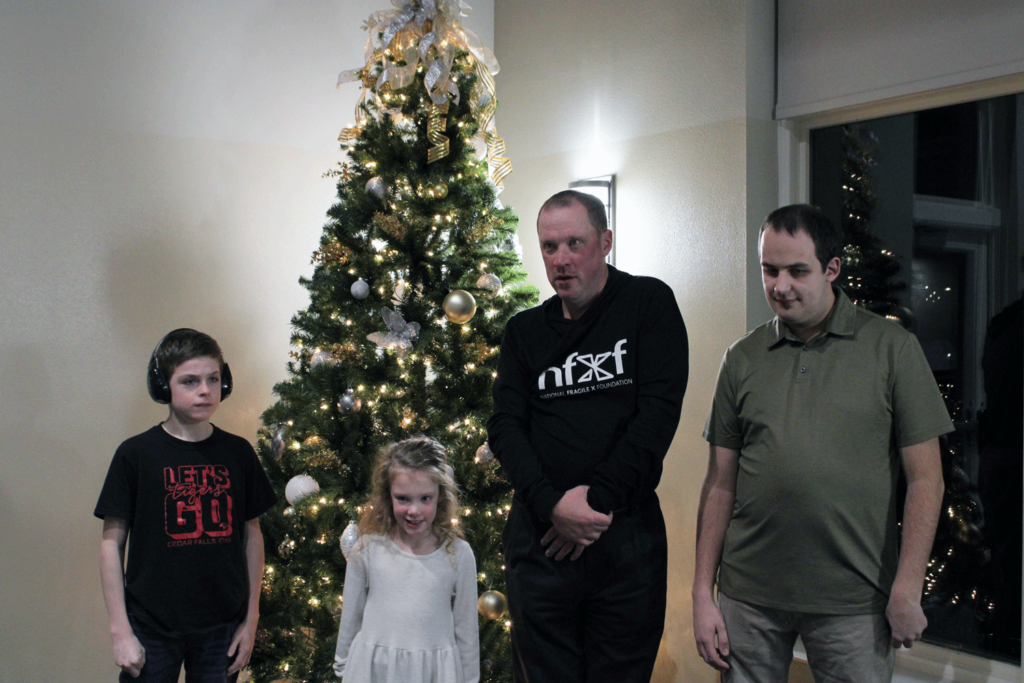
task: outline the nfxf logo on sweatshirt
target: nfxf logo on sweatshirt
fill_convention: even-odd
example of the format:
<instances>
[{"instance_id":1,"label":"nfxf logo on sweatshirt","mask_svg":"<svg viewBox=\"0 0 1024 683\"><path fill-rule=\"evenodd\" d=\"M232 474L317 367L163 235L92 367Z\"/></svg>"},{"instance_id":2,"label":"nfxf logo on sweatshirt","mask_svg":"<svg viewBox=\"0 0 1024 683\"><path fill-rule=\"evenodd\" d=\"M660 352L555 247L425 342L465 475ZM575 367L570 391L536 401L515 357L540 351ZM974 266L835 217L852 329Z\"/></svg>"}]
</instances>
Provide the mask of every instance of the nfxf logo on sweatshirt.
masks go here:
<instances>
[{"instance_id":1,"label":"nfxf logo on sweatshirt","mask_svg":"<svg viewBox=\"0 0 1024 683\"><path fill-rule=\"evenodd\" d=\"M560 366L551 366L540 373L537 382L537 389L542 392L547 391L549 378L553 383L552 389L564 389L541 395L541 398L553 398L559 396L586 393L597 389L631 383L632 379L627 379L594 386L589 383L605 382L623 374L623 357L627 354L626 347L627 339L620 339L615 345L612 351L582 355L577 352L571 353ZM589 385L584 387L577 386L584 384Z\"/></svg>"}]
</instances>

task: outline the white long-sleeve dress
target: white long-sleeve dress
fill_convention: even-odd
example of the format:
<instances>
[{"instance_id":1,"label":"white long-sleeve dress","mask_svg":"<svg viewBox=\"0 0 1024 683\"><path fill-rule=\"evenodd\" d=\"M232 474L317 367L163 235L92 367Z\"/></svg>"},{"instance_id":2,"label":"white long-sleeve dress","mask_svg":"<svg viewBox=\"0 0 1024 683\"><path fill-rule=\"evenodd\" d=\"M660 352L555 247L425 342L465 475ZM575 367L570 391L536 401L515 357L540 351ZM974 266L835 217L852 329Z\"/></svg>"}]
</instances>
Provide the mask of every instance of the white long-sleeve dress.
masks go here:
<instances>
[{"instance_id":1,"label":"white long-sleeve dress","mask_svg":"<svg viewBox=\"0 0 1024 683\"><path fill-rule=\"evenodd\" d=\"M468 543L461 539L454 539L451 553L444 545L429 555L415 555L401 550L388 538L376 534L361 537L350 555L346 569L343 606L334 669L348 683L479 683L479 638L476 606L477 590L475 557Z\"/></svg>"}]
</instances>

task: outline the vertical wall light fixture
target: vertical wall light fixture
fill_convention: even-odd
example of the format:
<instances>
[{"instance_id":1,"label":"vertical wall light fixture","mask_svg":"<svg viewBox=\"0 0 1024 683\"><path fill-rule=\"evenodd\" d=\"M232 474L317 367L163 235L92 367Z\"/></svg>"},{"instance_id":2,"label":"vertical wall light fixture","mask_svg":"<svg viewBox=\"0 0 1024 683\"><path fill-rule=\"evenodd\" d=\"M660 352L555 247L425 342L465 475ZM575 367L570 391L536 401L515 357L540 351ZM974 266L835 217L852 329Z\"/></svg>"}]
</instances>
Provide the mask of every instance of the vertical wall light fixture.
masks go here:
<instances>
[{"instance_id":1,"label":"vertical wall light fixture","mask_svg":"<svg viewBox=\"0 0 1024 683\"><path fill-rule=\"evenodd\" d=\"M605 206L609 230L613 230L613 245L611 251L605 260L611 265L615 265L615 245L620 236L615 231L615 174L569 182L569 188L592 195L599 199Z\"/></svg>"}]
</instances>

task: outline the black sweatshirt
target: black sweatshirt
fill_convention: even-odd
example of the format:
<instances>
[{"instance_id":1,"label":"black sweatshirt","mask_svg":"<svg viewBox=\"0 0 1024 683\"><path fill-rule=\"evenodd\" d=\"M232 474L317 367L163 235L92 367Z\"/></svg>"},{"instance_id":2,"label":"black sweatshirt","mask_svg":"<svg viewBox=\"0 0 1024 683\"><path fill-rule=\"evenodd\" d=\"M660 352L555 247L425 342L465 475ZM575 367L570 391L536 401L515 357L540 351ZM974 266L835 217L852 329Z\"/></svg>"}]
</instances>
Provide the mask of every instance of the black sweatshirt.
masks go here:
<instances>
[{"instance_id":1,"label":"black sweatshirt","mask_svg":"<svg viewBox=\"0 0 1024 683\"><path fill-rule=\"evenodd\" d=\"M688 375L688 346L686 330L671 288L655 278L633 276L610 267L605 287L579 320L565 319L558 296L513 317L506 326L494 389L494 413L488 423L489 444L515 488L515 495L540 521L549 523L552 509L566 491L579 485L589 485L588 502L593 509L604 514L634 509L651 496L660 481L663 460L677 428Z\"/></svg>"}]
</instances>

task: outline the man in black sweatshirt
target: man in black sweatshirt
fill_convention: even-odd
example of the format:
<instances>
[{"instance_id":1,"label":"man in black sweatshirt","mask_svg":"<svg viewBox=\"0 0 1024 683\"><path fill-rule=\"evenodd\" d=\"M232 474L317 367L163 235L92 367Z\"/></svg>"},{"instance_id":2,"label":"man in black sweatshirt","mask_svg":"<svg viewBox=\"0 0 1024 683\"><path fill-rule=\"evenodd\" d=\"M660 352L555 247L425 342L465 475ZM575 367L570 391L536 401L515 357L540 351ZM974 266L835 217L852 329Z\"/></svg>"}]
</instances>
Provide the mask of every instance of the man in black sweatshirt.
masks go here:
<instances>
[{"instance_id":1,"label":"man in black sweatshirt","mask_svg":"<svg viewBox=\"0 0 1024 683\"><path fill-rule=\"evenodd\" d=\"M488 424L490 446L516 489L503 537L517 682L649 682L664 627L668 545L657 493L664 458L677 427L688 374L687 333L671 288L657 279L629 275L605 264L612 242L602 203L590 195L565 190L548 199L538 215L538 234L547 274L556 296L511 318L506 328L494 391L495 411Z\"/></svg>"}]
</instances>

